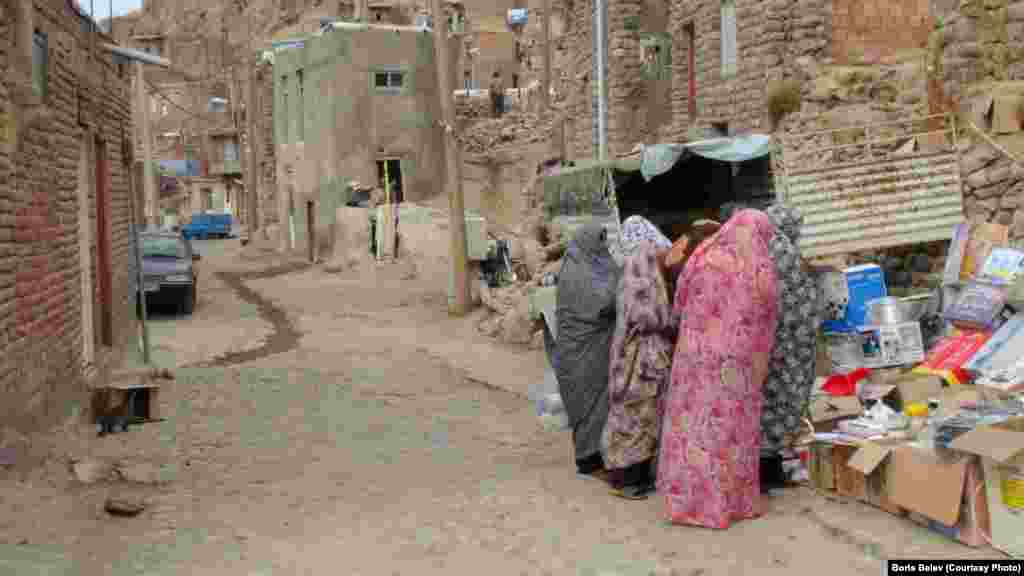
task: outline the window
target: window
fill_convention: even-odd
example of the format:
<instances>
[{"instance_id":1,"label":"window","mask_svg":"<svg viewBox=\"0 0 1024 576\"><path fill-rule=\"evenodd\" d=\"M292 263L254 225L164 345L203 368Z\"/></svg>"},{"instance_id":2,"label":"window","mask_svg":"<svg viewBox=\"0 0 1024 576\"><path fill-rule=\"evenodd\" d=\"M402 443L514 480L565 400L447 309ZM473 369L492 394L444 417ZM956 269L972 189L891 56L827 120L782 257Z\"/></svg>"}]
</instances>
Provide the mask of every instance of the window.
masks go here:
<instances>
[{"instance_id":1,"label":"window","mask_svg":"<svg viewBox=\"0 0 1024 576\"><path fill-rule=\"evenodd\" d=\"M298 108L297 119L297 127L296 129L298 141L304 141L304 126L305 122L304 111L304 75L302 70L297 70L297 85L298 95L297 104Z\"/></svg>"},{"instance_id":2,"label":"window","mask_svg":"<svg viewBox=\"0 0 1024 576\"><path fill-rule=\"evenodd\" d=\"M722 75L727 76L735 75L737 71L737 30L735 0L723 0L721 7L721 53Z\"/></svg>"},{"instance_id":3,"label":"window","mask_svg":"<svg viewBox=\"0 0 1024 576\"><path fill-rule=\"evenodd\" d=\"M33 88L36 94L45 98L48 93L49 67L48 39L45 33L36 30L33 37L32 56L32 76Z\"/></svg>"},{"instance_id":4,"label":"window","mask_svg":"<svg viewBox=\"0 0 1024 576\"><path fill-rule=\"evenodd\" d=\"M214 97L209 100L208 108L209 112L214 113L218 113L225 112L226 110L227 101L221 98Z\"/></svg>"},{"instance_id":5,"label":"window","mask_svg":"<svg viewBox=\"0 0 1024 576\"><path fill-rule=\"evenodd\" d=\"M398 71L379 71L374 73L374 87L379 92L398 92L404 87L404 72Z\"/></svg>"},{"instance_id":6,"label":"window","mask_svg":"<svg viewBox=\"0 0 1024 576\"><path fill-rule=\"evenodd\" d=\"M697 110L696 93L697 89L696 76L696 57L695 59L696 46L695 27L692 22L686 25L685 30L687 46L687 71L688 79L687 83L688 93L688 111L690 119L693 120L697 118Z\"/></svg>"},{"instance_id":7,"label":"window","mask_svg":"<svg viewBox=\"0 0 1024 576\"><path fill-rule=\"evenodd\" d=\"M237 142L233 140L226 140L224 143L224 162L235 162L239 161L239 151Z\"/></svg>"}]
</instances>

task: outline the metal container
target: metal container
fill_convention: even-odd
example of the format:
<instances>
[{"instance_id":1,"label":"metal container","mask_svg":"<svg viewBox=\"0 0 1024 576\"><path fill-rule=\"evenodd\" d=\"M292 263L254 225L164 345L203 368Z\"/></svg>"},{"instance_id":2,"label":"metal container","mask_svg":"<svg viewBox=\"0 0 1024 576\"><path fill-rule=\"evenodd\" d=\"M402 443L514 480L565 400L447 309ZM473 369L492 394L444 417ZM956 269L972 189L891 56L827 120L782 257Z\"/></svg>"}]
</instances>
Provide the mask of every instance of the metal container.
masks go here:
<instances>
[{"instance_id":1,"label":"metal container","mask_svg":"<svg viewBox=\"0 0 1024 576\"><path fill-rule=\"evenodd\" d=\"M885 297L869 301L866 306L867 310L867 318L871 325L880 325L897 324L907 322L915 321L914 313L916 306L906 303L895 297Z\"/></svg>"}]
</instances>

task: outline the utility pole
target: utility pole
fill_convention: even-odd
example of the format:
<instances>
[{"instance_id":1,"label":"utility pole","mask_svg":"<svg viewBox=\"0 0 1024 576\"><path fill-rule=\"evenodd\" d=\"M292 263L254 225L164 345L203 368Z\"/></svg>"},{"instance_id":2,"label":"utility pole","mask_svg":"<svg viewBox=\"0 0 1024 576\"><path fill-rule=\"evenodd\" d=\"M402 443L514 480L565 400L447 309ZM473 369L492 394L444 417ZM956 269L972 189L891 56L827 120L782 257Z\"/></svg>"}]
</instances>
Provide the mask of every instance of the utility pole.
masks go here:
<instances>
[{"instance_id":1,"label":"utility pole","mask_svg":"<svg viewBox=\"0 0 1024 576\"><path fill-rule=\"evenodd\" d=\"M257 59L253 58L249 62L249 86L246 110L246 119L248 138L248 157L246 178L249 242L255 242L255 235L259 228L257 205L258 201L257 146L257 131L256 127L257 105L257 92L258 88L256 71Z\"/></svg>"},{"instance_id":2,"label":"utility pole","mask_svg":"<svg viewBox=\"0 0 1024 576\"><path fill-rule=\"evenodd\" d=\"M156 203L155 176L153 163L150 115L150 103L147 94L143 64L142 60L135 60L135 64L137 84L137 95L142 133L143 147L143 163L144 211L146 226L151 227L156 226Z\"/></svg>"},{"instance_id":3,"label":"utility pole","mask_svg":"<svg viewBox=\"0 0 1024 576\"><path fill-rule=\"evenodd\" d=\"M543 60L543 81L542 85L543 93L542 100L543 106L543 110L546 114L550 111L551 69L551 41L550 24L551 0L543 0L543 20L542 24L543 28L544 49Z\"/></svg>"},{"instance_id":4,"label":"utility pole","mask_svg":"<svg viewBox=\"0 0 1024 576\"><path fill-rule=\"evenodd\" d=\"M463 191L461 153L455 130L455 114L453 98L450 53L448 46L448 33L442 0L432 0L435 49L438 68L438 81L443 122L443 136L445 145L446 167L445 172L449 198L451 246L450 257L451 261L454 298L449 300L449 310L452 315L463 316L470 310L470 281L467 268L467 240Z\"/></svg>"},{"instance_id":5,"label":"utility pole","mask_svg":"<svg viewBox=\"0 0 1024 576\"><path fill-rule=\"evenodd\" d=\"M608 122L607 81L607 11L606 0L595 0L595 24L596 30L594 35L596 46L595 54L597 71L598 107L598 153L600 162L608 159L607 126Z\"/></svg>"}]
</instances>

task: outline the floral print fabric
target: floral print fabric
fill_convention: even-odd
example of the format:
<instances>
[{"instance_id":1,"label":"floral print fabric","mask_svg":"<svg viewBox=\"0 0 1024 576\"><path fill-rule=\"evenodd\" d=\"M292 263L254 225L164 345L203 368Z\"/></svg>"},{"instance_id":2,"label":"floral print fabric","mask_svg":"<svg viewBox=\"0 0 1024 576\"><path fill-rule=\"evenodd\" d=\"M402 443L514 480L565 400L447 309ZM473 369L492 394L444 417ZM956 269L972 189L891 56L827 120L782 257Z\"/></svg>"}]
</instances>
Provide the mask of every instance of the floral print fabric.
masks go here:
<instances>
[{"instance_id":1,"label":"floral print fabric","mask_svg":"<svg viewBox=\"0 0 1024 576\"><path fill-rule=\"evenodd\" d=\"M777 232L769 242L768 249L776 270L780 303L774 346L769 367L769 373L763 389L763 401L761 418L762 434L762 453L767 456L776 455L785 447L787 441L799 433L803 414L814 386L816 353L816 328L821 321L818 304L818 290L814 280L804 267L798 245L802 216L797 210L781 205L773 205L765 211Z\"/></svg>"},{"instance_id":2,"label":"floral print fabric","mask_svg":"<svg viewBox=\"0 0 1024 576\"><path fill-rule=\"evenodd\" d=\"M666 250L672 247L671 241L650 221L640 216L634 215L624 220L621 227L620 250L624 262L644 244L652 244L658 249Z\"/></svg>"},{"instance_id":3,"label":"floral print fabric","mask_svg":"<svg viewBox=\"0 0 1024 576\"><path fill-rule=\"evenodd\" d=\"M612 342L609 375L609 412L602 439L602 453L608 469L622 469L651 459L657 452L659 419L658 399L666 387L671 368L672 341L671 336L671 311L666 283L658 265L656 245L642 241L626 260L617 297L617 321Z\"/></svg>"},{"instance_id":4,"label":"floral print fabric","mask_svg":"<svg viewBox=\"0 0 1024 576\"><path fill-rule=\"evenodd\" d=\"M777 316L777 277L767 248L775 230L764 213L754 210L742 210L694 251L679 279L674 304L677 311L685 309L674 354L670 387L666 394L658 466L658 489L664 500L667 518L673 523L724 529L736 521L760 515L760 480L759 476L761 389L767 375Z\"/></svg>"}]
</instances>

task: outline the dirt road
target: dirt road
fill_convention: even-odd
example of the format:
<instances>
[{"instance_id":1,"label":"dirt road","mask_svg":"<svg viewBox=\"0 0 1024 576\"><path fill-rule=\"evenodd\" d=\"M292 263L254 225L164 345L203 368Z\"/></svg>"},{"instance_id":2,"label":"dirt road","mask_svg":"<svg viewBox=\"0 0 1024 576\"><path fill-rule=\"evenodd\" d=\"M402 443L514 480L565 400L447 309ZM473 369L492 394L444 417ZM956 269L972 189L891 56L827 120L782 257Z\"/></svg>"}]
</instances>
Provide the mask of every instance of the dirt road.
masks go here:
<instances>
[{"instance_id":1,"label":"dirt road","mask_svg":"<svg viewBox=\"0 0 1024 576\"><path fill-rule=\"evenodd\" d=\"M331 275L272 258L247 259L235 243L205 244L200 304L192 318L157 317L152 331L159 363L179 367L177 381L161 393L166 421L100 439L88 428L71 426L40 442L50 453L46 467L0 472L0 576L31 574L105 575L476 574L708 575L813 573L825 568L835 576L878 573L882 556L963 557L980 555L885 514L857 505L840 505L799 489L771 498L767 517L720 532L666 526L657 499L637 503L615 499L600 485L573 475L567 435L541 431L524 394L543 372L543 353L494 347L473 334L473 319L451 320L445 312L444 282L421 271L414 275L400 265ZM102 508L111 495L146 502L146 510L135 518L112 518ZM80 483L69 470L73 461L103 471L114 466L113 480Z\"/></svg>"}]
</instances>

